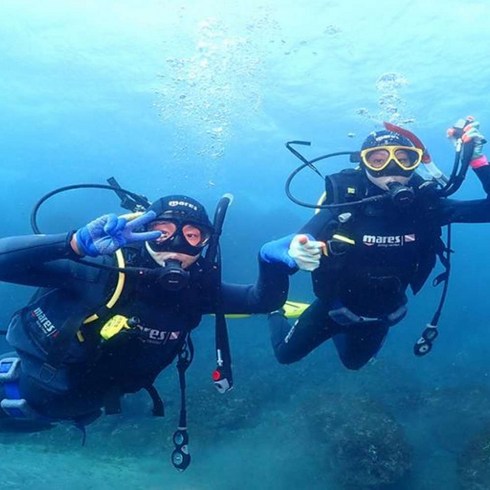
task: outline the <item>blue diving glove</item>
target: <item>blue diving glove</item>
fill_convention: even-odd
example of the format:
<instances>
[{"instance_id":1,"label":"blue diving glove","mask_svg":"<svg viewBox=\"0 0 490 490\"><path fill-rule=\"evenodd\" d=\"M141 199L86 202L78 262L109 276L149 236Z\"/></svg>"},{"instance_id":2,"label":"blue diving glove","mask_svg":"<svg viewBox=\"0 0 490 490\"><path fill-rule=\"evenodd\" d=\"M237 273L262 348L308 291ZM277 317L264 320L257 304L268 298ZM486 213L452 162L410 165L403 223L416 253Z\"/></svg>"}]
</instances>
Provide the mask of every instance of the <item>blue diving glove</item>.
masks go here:
<instances>
[{"instance_id":1,"label":"blue diving glove","mask_svg":"<svg viewBox=\"0 0 490 490\"><path fill-rule=\"evenodd\" d=\"M296 269L297 267L296 261L290 256L288 252L291 242L295 236L295 234L291 234L280 239L268 242L261 247L259 255L266 263L275 264L281 263L292 269Z\"/></svg>"},{"instance_id":2,"label":"blue diving glove","mask_svg":"<svg viewBox=\"0 0 490 490\"><path fill-rule=\"evenodd\" d=\"M75 238L78 249L81 254L93 257L101 255L110 255L120 248L131 243L150 240L155 240L161 236L161 231L155 231L135 233L133 230L140 228L155 219L156 215L155 211L150 211L130 221L124 217L119 217L114 214L109 214L101 216L78 230L75 234Z\"/></svg>"}]
</instances>

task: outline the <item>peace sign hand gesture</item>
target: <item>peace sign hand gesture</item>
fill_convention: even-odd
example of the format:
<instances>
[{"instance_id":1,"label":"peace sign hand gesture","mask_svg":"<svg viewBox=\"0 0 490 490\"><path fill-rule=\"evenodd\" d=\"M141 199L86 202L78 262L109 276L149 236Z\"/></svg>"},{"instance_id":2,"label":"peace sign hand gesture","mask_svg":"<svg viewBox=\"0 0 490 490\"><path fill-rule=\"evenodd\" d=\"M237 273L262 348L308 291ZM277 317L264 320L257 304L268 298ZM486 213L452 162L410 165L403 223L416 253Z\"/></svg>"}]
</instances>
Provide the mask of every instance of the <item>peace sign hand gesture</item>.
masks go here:
<instances>
[{"instance_id":1,"label":"peace sign hand gesture","mask_svg":"<svg viewBox=\"0 0 490 490\"><path fill-rule=\"evenodd\" d=\"M156 215L155 211L150 211L130 221L127 217L111 214L103 215L78 230L72 239L71 244L76 253L80 255L87 255L93 257L101 255L110 255L120 248L131 243L157 239L161 236L161 232L157 231L141 232L134 232L138 229L155 219Z\"/></svg>"}]
</instances>

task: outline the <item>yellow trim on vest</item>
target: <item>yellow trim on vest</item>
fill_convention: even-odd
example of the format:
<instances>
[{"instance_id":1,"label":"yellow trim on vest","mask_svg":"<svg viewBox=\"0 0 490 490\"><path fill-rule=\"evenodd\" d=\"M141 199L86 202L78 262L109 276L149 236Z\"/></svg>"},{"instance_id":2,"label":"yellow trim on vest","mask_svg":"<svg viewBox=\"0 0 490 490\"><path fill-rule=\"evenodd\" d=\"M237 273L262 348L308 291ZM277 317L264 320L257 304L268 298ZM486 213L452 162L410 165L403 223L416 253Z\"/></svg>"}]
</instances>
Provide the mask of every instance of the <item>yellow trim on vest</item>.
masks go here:
<instances>
[{"instance_id":1,"label":"yellow trim on vest","mask_svg":"<svg viewBox=\"0 0 490 490\"><path fill-rule=\"evenodd\" d=\"M121 295L124 287L125 281L125 274L119 271L117 284L114 292L109 300L105 305L108 309L112 308L117 301ZM119 248L115 253L118 268L124 268L125 264L124 257L122 252ZM97 314L93 314L84 320L82 324L87 324L97 320L99 318Z\"/></svg>"},{"instance_id":2,"label":"yellow trim on vest","mask_svg":"<svg viewBox=\"0 0 490 490\"><path fill-rule=\"evenodd\" d=\"M321 195L317 202L317 205L321 205L326 201L327 195L326 191L324 191ZM316 208L314 214L318 214L320 211L320 209Z\"/></svg>"},{"instance_id":3,"label":"yellow trim on vest","mask_svg":"<svg viewBox=\"0 0 490 490\"><path fill-rule=\"evenodd\" d=\"M352 239L343 235L337 234L333 234L332 237L335 240L340 241L347 244L351 245L355 245L355 240Z\"/></svg>"},{"instance_id":4,"label":"yellow trim on vest","mask_svg":"<svg viewBox=\"0 0 490 490\"><path fill-rule=\"evenodd\" d=\"M84 325L92 322L97 320L99 318L97 314L94 314L86 318L83 322Z\"/></svg>"}]
</instances>

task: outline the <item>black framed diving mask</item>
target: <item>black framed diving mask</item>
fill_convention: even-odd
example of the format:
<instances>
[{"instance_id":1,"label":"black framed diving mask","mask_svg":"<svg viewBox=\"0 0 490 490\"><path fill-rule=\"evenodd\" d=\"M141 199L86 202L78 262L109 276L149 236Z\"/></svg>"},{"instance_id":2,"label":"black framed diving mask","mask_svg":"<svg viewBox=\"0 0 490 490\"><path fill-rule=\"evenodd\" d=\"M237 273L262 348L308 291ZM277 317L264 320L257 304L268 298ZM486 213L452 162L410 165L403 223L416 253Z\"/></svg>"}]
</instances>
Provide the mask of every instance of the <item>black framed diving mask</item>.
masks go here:
<instances>
[{"instance_id":1,"label":"black framed diving mask","mask_svg":"<svg viewBox=\"0 0 490 490\"><path fill-rule=\"evenodd\" d=\"M209 242L211 236L212 230L200 224L186 220L182 220L173 218L161 218L150 223L146 226L147 231L160 231L163 235L156 240L148 241L148 245L151 250L156 253L161 252L168 252L181 253L193 256L199 255Z\"/></svg>"}]
</instances>

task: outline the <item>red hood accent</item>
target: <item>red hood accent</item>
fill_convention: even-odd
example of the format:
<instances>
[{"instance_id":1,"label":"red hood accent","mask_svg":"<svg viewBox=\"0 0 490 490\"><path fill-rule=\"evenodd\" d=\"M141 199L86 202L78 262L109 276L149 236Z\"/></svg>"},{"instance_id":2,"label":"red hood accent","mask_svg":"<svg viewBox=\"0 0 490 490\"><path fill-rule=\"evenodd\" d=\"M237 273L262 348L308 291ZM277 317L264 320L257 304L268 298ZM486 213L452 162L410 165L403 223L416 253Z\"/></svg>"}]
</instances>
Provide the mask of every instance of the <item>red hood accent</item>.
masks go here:
<instances>
[{"instance_id":1,"label":"red hood accent","mask_svg":"<svg viewBox=\"0 0 490 490\"><path fill-rule=\"evenodd\" d=\"M430 155L427 149L419 138L413 133L406 129L393 124L388 122L384 122L384 127L389 131L394 132L403 136L410 140L416 148L422 149L424 152L422 159L422 163L430 163L432 160Z\"/></svg>"}]
</instances>

